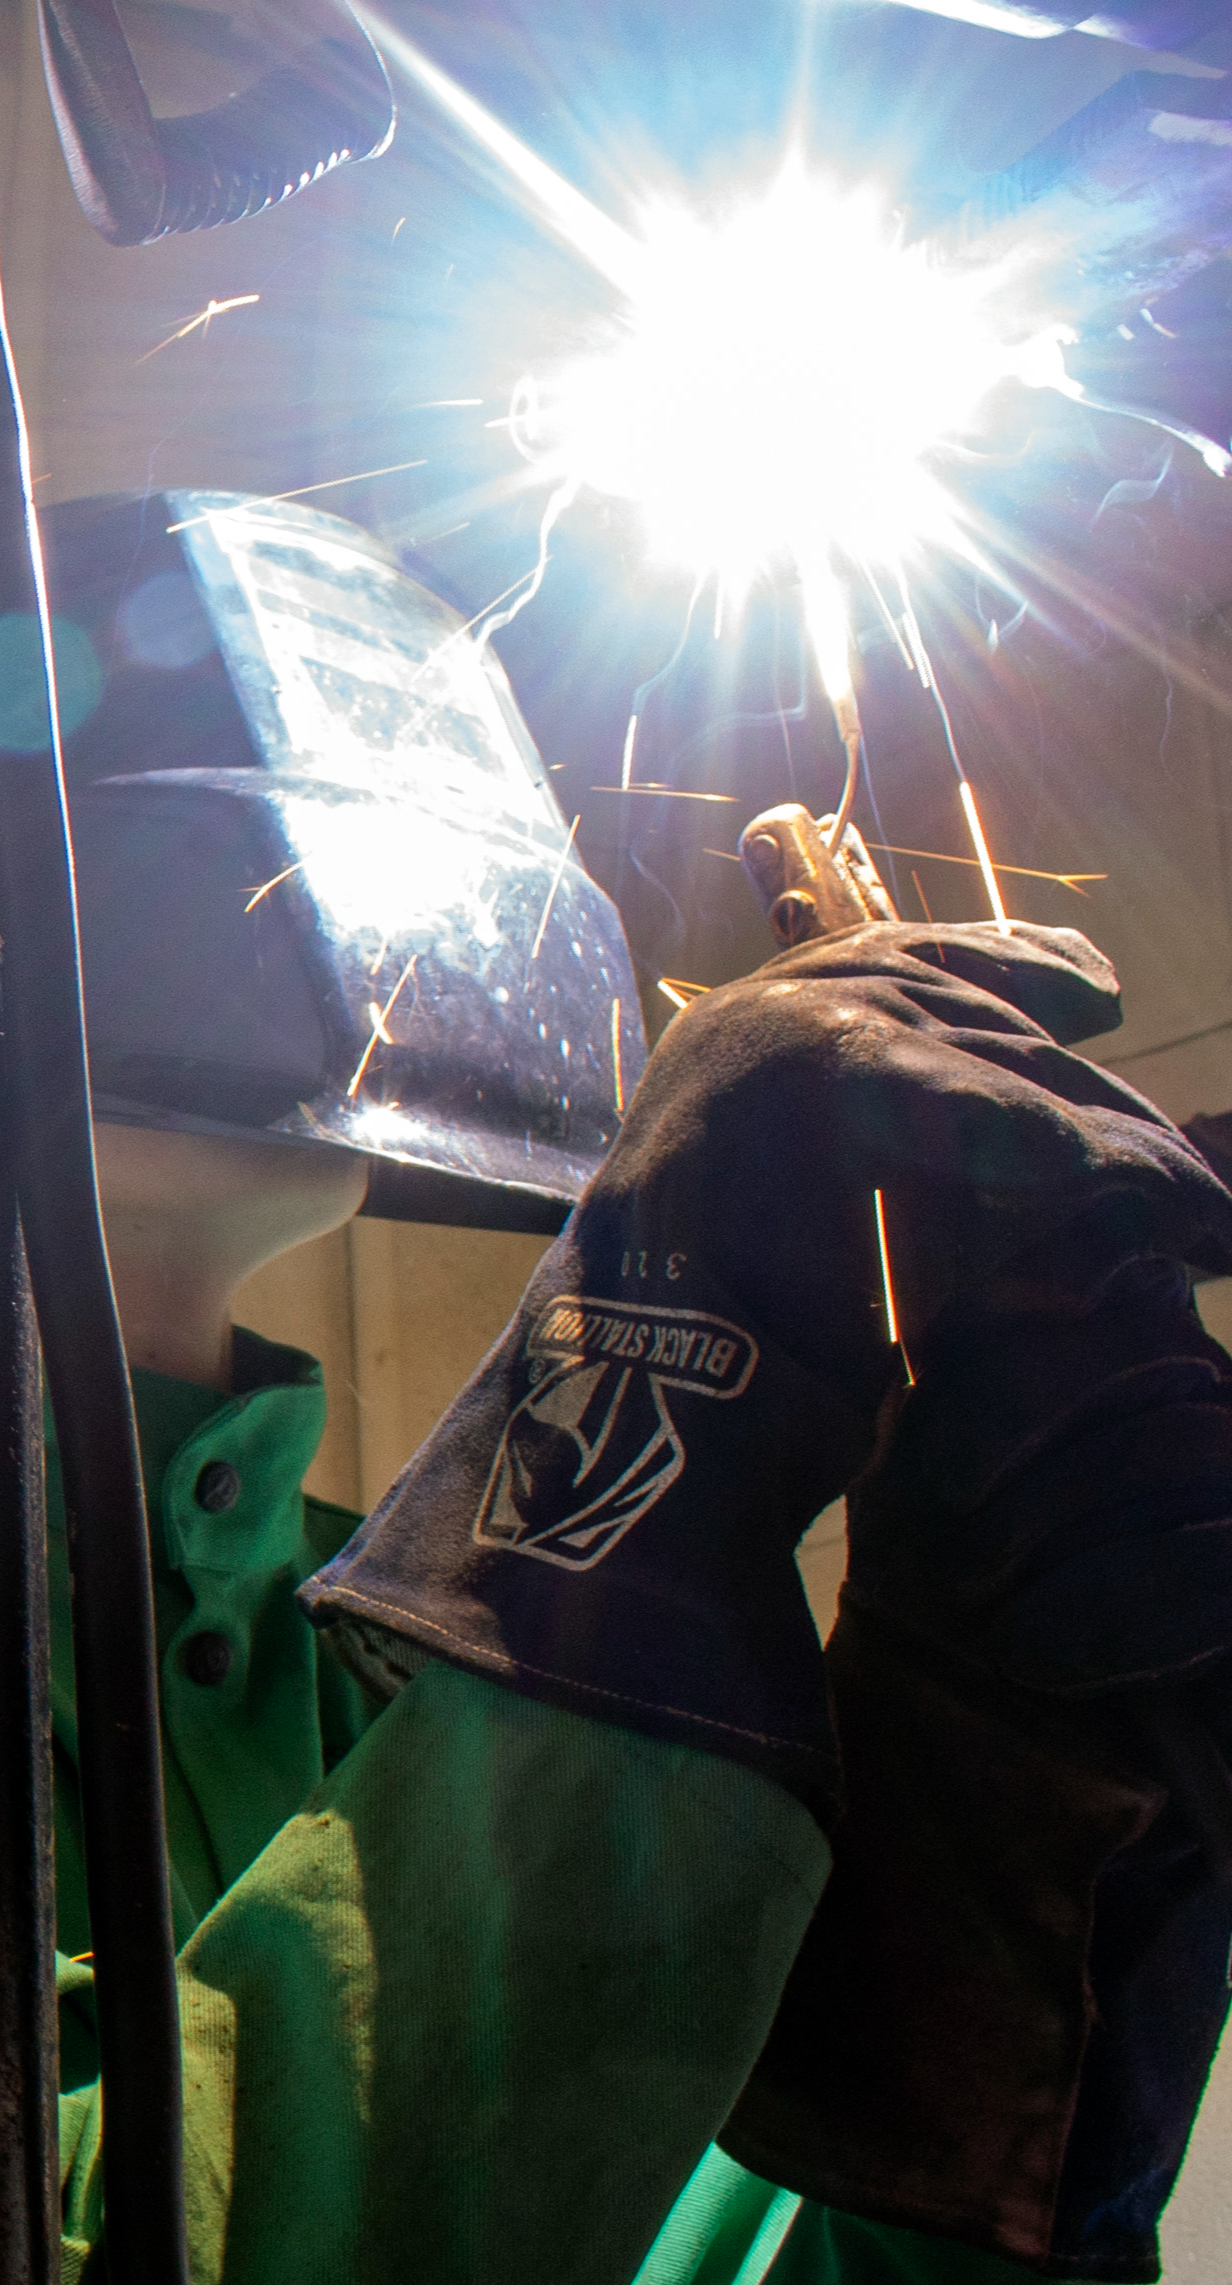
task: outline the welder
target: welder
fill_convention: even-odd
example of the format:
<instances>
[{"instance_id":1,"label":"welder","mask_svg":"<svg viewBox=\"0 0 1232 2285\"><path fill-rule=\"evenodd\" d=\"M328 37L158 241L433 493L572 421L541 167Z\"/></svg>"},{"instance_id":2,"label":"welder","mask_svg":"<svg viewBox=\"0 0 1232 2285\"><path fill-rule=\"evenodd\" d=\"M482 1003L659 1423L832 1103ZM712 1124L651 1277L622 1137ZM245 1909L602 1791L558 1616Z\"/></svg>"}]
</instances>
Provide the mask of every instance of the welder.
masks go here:
<instances>
[{"instance_id":1,"label":"welder","mask_svg":"<svg viewBox=\"0 0 1232 2285\"><path fill-rule=\"evenodd\" d=\"M242 2284L386 2278L395 2262L437 2280L858 2281L1151 2276L1150 2230L1227 2001L1216 1700L1188 1679L1219 1662L1209 1585L1228 1467L1226 1370L1167 1263L1232 1264L1232 1202L1165 1120L1056 1044L1115 1018L1115 980L1084 941L1061 931L902 928L859 851L839 877L838 933L711 997L667 1035L618 1139L617 1104L639 1068L631 973L609 908L576 868L496 669L374 543L333 519L214 495L80 505L49 515L104 1198L137 1390L154 1532L169 1822L181 1963L188 2205L194 2276ZM229 1290L258 1259L354 1210L368 1171L395 1210L548 1227L590 1180L511 1330L364 1533L309 1588L316 1639L292 1599L354 1520L298 1495L323 1401L308 1361L228 1329ZM63 1571L55 1568L66 2272L72 2280L99 2245L101 2108L94 2071ZM827 1678L791 1552L813 1512L851 1485L853 1566ZM1125 2121L1123 2059L1179 1955L1190 1998L1163 2116ZM1188 1556L1196 1533L1203 1594L1142 1613L1141 1567ZM1101 1881L1111 1959L1058 1907ZM808 894L780 883L774 912L793 936ZM1121 2196L1110 2244L1101 2162ZM1177 1471L1177 1411L1196 1462ZM1119 1590L1104 1636L1081 1635ZM1104 2049L1087 2027L1096 1976Z\"/></svg>"},{"instance_id":2,"label":"welder","mask_svg":"<svg viewBox=\"0 0 1232 2285\"><path fill-rule=\"evenodd\" d=\"M439 2081L442 2122L428 2211L460 2145L475 2159L467 2239L432 2236L423 2274L833 2285L1005 2285L1026 2275L1145 2282L1158 2276L1156 2232L1227 2011L1231 1903L1232 1368L1193 1310L1190 1275L1232 1270L1232 1197L1161 1113L1069 1047L1119 1021L1116 976L1083 936L1028 924L921 927L898 922L853 831L834 858L806 816L781 812L748 829L746 855L787 948L756 975L699 999L660 1042L619 1137L499 1344L351 1545L303 1591L312 1616L409 1735L433 1706L467 1705L493 1804L481 1837L444 1811L446 1847L467 1854L490 1982L470 1963L471 2072ZM375 2103L382 2164L355 2137L335 2154L335 2196L391 2231L409 2193L379 2066L351 2046L353 1992L317 1982L316 2045L354 2104ZM254 2001L242 1928L218 1918L191 1957L208 2067L242 2105L243 2076L222 2045ZM847 1492L850 1566L824 1664L793 1557L811 1517ZM361 1907L363 1847L343 1788L296 1845L335 1912ZM546 1923L527 1926L503 1873L510 1760L521 1748L519 1829L544 1856ZM562 2183L594 2244L561 2252L535 2231ZM621 2151L595 2154L595 2102L638 2079ZM426 1994L401 1953L366 1965L418 2022ZM636 1958L651 1917L685 2023ZM820 1898L764 2040L764 2014L813 1898ZM681 2197L647 2252L655 2193ZM283 2163L295 2130L272 2125L267 2149ZM390 2005L385 2049L411 2036ZM622 1755L639 1782L609 1793ZM562 1828L561 1783L583 1781Z\"/></svg>"},{"instance_id":3,"label":"welder","mask_svg":"<svg viewBox=\"0 0 1232 2285\"><path fill-rule=\"evenodd\" d=\"M220 494L73 502L44 514L76 853L101 1188L109 1249L134 1382L151 1522L173 1906L181 1946L216 1905L243 1925L264 2024L236 2024L246 2094L235 2117L197 2058L202 2038L234 2045L198 1981L185 1984L191 2167L230 2187L222 2223L189 2185L194 2274L240 2277L359 2275L390 2258L339 2190L331 2155L358 2117L316 2031L320 1973L353 1985L354 2027L392 2100L430 2148L444 2127L435 2086L460 2044L465 2107L476 2068L466 1982L499 1975L479 1919L469 1952L463 1923L478 1901L445 1844L443 1806L480 1832L496 1798L522 1798L532 1831L544 1803L522 1767L536 1740L510 1739L499 1797L473 1762L489 1717L455 1701L410 1736L380 1722L366 1764L351 1752L379 1710L295 1609L295 1585L344 1541L358 1519L300 1491L324 1422L322 1376L309 1358L231 1327L234 1290L259 1263L370 1205L389 1215L552 1231L616 1131L643 1057L635 986L615 913L581 869L497 663L373 541L339 520ZM69 1588L53 1431L48 1465L66 2276L77 2276L100 2237L99 2102L88 1909L78 1800ZM329 1770L346 1771L347 1802L387 1829L379 1846L360 1846L367 1911L334 1910L291 1825L292 1877L247 1870ZM377 1967L391 1926L410 1959L431 1967L432 2004L405 2015L414 2064L380 2056ZM9 618L0 739L31 753L45 730L26 685L37 668L37 631ZM577 1774L587 1752L563 1719L554 1816L573 1874L556 1901L569 1914L587 1877ZM467 2236L466 2172L450 2157L449 2226ZM269 2169L270 2132L295 2135L296 2156ZM636 1788L637 1757L619 1749L626 1792ZM481 2099L460 2144L492 2123ZM420 2250L433 2233L428 2212L409 2225Z\"/></svg>"}]
</instances>

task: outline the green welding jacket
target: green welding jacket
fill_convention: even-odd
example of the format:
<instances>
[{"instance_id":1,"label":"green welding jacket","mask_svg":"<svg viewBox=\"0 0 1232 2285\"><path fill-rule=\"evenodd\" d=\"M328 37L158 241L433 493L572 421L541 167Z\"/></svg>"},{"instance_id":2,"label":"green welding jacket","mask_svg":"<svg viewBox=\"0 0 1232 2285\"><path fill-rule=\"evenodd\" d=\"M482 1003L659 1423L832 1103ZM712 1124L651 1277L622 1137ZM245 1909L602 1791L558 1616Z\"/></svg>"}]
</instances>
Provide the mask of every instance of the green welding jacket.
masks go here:
<instances>
[{"instance_id":1,"label":"green welding jacket","mask_svg":"<svg viewBox=\"0 0 1232 2285\"><path fill-rule=\"evenodd\" d=\"M356 1518L300 1494L325 1416L320 1370L301 1354L239 1335L232 1397L139 1373L134 1377L152 1532L173 1900L180 1957L192 2285L381 2285L404 2272L429 2285L629 2285L645 2263L645 2285L751 2285L806 2249L799 2204L708 2149L756 2058L829 1867L827 1843L809 1813L772 1779L711 1754L618 1730L429 1660L379 1717L297 1609L294 1589L349 1536ZM86 1906L77 1788L68 1586L57 1459L48 1445L61 2004L64 2285L101 2276L101 2123ZM809 2258L801 2276L838 2275Z\"/></svg>"}]
</instances>

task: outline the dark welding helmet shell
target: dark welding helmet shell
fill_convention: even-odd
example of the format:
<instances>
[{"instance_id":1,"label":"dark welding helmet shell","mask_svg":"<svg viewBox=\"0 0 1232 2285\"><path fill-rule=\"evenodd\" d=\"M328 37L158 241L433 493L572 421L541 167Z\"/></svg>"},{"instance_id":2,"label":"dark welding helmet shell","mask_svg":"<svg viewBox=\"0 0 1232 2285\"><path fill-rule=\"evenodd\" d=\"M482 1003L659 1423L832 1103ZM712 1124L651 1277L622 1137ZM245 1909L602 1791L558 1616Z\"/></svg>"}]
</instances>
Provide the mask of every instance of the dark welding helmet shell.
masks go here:
<instances>
[{"instance_id":1,"label":"dark welding helmet shell","mask_svg":"<svg viewBox=\"0 0 1232 2285\"><path fill-rule=\"evenodd\" d=\"M645 1056L636 988L616 910L575 860L564 822L497 662L478 650L459 616L402 571L369 536L333 517L229 495L176 493L141 500L72 502L43 515L59 655L69 659L66 747L95 1110L103 1119L362 1151L371 1166L368 1212L545 1232L558 1228L613 1138Z\"/></svg>"}]
</instances>

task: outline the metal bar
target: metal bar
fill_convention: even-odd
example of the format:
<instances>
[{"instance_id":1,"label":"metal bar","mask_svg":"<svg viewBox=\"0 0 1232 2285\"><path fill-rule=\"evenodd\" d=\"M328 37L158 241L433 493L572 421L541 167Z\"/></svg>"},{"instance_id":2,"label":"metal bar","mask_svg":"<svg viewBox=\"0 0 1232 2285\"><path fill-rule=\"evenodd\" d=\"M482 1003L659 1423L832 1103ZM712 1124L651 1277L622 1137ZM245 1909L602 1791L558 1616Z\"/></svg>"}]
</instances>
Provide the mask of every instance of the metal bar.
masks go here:
<instances>
[{"instance_id":1,"label":"metal bar","mask_svg":"<svg viewBox=\"0 0 1232 2285\"><path fill-rule=\"evenodd\" d=\"M36 1328L17 1211L9 1120L0 1097L0 2275L7 2285L56 2285L60 2275L57 2104L57 2019L55 1973L55 1918L45 1522L43 1500L41 1399Z\"/></svg>"},{"instance_id":2,"label":"metal bar","mask_svg":"<svg viewBox=\"0 0 1232 2285\"><path fill-rule=\"evenodd\" d=\"M106 2124L103 2155L107 2256L111 2285L186 2285L179 2032L165 1840L149 1550L132 1403L102 1233L95 1179L74 896L53 687L48 671L49 743L40 753L0 753L0 896L7 1098L27 1255L62 1463L73 1597L80 1778ZM20 393L0 300L0 609L22 613L40 632L48 662L50 637Z\"/></svg>"}]
</instances>

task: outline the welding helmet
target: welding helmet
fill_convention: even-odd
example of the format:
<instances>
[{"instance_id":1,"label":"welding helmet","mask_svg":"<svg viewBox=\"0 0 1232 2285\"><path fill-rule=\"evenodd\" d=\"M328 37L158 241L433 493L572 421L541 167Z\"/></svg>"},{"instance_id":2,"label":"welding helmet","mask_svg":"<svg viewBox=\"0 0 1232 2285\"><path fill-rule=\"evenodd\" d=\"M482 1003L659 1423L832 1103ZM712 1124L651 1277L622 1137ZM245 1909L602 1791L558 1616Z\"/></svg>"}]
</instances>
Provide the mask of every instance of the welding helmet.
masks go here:
<instances>
[{"instance_id":1,"label":"welding helmet","mask_svg":"<svg viewBox=\"0 0 1232 2285\"><path fill-rule=\"evenodd\" d=\"M132 499L75 500L43 512L76 871L94 1108L101 1120L361 1151L371 1162L368 1212L549 1233L559 1227L614 1136L645 1056L637 992L617 911L580 865L539 757L498 663L456 612L404 572L372 536L328 514L229 494L179 491ZM31 751L42 741L34 628L0 617L0 744Z\"/></svg>"}]
</instances>

